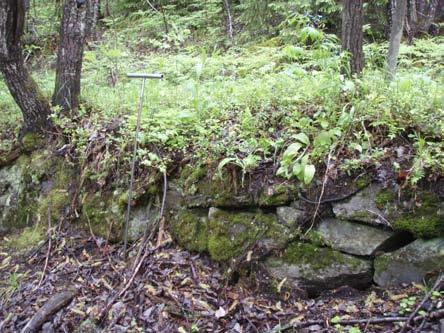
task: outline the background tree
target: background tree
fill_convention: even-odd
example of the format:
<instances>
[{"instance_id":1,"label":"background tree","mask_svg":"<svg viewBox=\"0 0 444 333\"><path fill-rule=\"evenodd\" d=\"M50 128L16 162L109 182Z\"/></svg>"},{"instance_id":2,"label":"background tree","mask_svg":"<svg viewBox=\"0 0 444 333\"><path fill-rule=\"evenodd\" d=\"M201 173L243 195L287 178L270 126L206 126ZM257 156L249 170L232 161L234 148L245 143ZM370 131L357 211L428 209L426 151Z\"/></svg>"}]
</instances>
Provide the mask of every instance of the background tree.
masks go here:
<instances>
[{"instance_id":1,"label":"background tree","mask_svg":"<svg viewBox=\"0 0 444 333\"><path fill-rule=\"evenodd\" d=\"M351 74L355 73L359 73L363 70L364 66L363 39L363 0L343 0L342 21L342 49L350 54L350 70Z\"/></svg>"},{"instance_id":2,"label":"background tree","mask_svg":"<svg viewBox=\"0 0 444 333\"><path fill-rule=\"evenodd\" d=\"M55 86L52 101L53 105L61 106L64 111L77 109L79 107L80 89L80 84L84 47L87 37L93 32L97 20L98 8L98 0L65 0L63 6L63 14L60 32L60 42L58 50Z\"/></svg>"},{"instance_id":3,"label":"background tree","mask_svg":"<svg viewBox=\"0 0 444 333\"><path fill-rule=\"evenodd\" d=\"M37 85L30 75L24 63L23 52L21 42L25 24L26 4L24 0L2 0L0 3L0 69L4 76L8 89L21 110L24 122L22 129L22 134L29 132L42 132L50 126L50 121L47 119L50 112L50 107L49 103L40 91Z\"/></svg>"},{"instance_id":4,"label":"background tree","mask_svg":"<svg viewBox=\"0 0 444 333\"><path fill-rule=\"evenodd\" d=\"M407 0L391 0L391 14L392 12L391 28L389 45L389 49L387 57L387 68L389 73L392 78L394 77L396 73L397 63L401 40L403 35L404 23L406 17L407 9Z\"/></svg>"}]
</instances>

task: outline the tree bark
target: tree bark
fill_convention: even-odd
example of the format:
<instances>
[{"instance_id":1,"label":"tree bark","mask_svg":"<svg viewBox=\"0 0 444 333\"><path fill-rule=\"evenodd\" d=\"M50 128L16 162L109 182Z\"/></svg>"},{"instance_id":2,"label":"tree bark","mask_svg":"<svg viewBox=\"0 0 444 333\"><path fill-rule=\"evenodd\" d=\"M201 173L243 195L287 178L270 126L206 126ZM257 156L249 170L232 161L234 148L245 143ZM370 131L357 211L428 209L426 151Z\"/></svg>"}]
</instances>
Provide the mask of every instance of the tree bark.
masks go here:
<instances>
[{"instance_id":1,"label":"tree bark","mask_svg":"<svg viewBox=\"0 0 444 333\"><path fill-rule=\"evenodd\" d=\"M42 94L25 66L22 51L21 39L24 29L26 9L26 4L24 0L2 0L0 3L0 70L3 74L9 91L20 108L23 115L24 122L21 135L30 132L42 132L52 125L48 118L50 112L50 106L47 100Z\"/></svg>"},{"instance_id":2,"label":"tree bark","mask_svg":"<svg viewBox=\"0 0 444 333\"><path fill-rule=\"evenodd\" d=\"M230 39L233 39L233 24L231 11L231 7L229 1L230 0L224 0L224 7L226 12L227 18L227 29L228 35Z\"/></svg>"},{"instance_id":3,"label":"tree bark","mask_svg":"<svg viewBox=\"0 0 444 333\"><path fill-rule=\"evenodd\" d=\"M363 0L346 0L343 2L342 19L342 49L350 54L350 73L353 74L362 72L364 65L363 40Z\"/></svg>"},{"instance_id":4,"label":"tree bark","mask_svg":"<svg viewBox=\"0 0 444 333\"><path fill-rule=\"evenodd\" d=\"M389 74L393 79L396 73L397 63L401 40L403 34L404 22L406 17L407 5L407 0L392 0L392 23L390 36L389 49L387 57L387 65Z\"/></svg>"},{"instance_id":5,"label":"tree bark","mask_svg":"<svg viewBox=\"0 0 444 333\"><path fill-rule=\"evenodd\" d=\"M84 47L86 39L94 30L97 19L97 11L98 9L97 0L87 0L83 5L78 5L78 1L74 0L65 0L63 7L63 14L60 33L60 43L58 51L55 87L52 100L53 105L57 105L61 107L63 111L74 110L78 109L80 101L80 83L83 57Z\"/></svg>"}]
</instances>

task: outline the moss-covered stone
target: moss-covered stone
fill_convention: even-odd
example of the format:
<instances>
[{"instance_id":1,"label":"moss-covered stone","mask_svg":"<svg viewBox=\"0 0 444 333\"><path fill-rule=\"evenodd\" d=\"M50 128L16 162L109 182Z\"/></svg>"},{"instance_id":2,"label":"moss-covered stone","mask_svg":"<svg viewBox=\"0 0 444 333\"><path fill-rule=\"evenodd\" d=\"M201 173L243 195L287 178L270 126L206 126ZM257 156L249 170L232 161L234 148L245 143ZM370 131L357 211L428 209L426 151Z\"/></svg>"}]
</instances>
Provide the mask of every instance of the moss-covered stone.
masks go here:
<instances>
[{"instance_id":1,"label":"moss-covered stone","mask_svg":"<svg viewBox=\"0 0 444 333\"><path fill-rule=\"evenodd\" d=\"M65 215L65 208L69 206L71 202L70 201L71 196L69 194L67 190L61 189L53 189L50 193L39 199L37 203L37 215L39 220L43 221L43 223L47 223L49 216L53 224L57 223L63 219Z\"/></svg>"},{"instance_id":2,"label":"moss-covered stone","mask_svg":"<svg viewBox=\"0 0 444 333\"><path fill-rule=\"evenodd\" d=\"M206 211L198 210L180 210L171 222L171 233L181 246L191 251L204 252L208 251L208 219Z\"/></svg>"},{"instance_id":3,"label":"moss-covered stone","mask_svg":"<svg viewBox=\"0 0 444 333\"><path fill-rule=\"evenodd\" d=\"M236 174L230 174L227 172L222 173L222 178L213 176L210 171L209 167L201 166L195 166L187 165L182 172L179 178L178 185L184 196L184 204L189 208L203 207L208 208L212 206L227 207L241 207L253 205L254 203L252 196L248 192L248 187L246 183L242 187L242 182Z\"/></svg>"},{"instance_id":4,"label":"moss-covered stone","mask_svg":"<svg viewBox=\"0 0 444 333\"><path fill-rule=\"evenodd\" d=\"M336 263L341 264L345 262L344 256L339 252L332 250L328 248L324 248L317 246L313 244L305 243L301 243L297 242L290 245L285 251L282 258L286 263L293 264L303 264L310 265L314 269L321 269L332 265Z\"/></svg>"},{"instance_id":5,"label":"moss-covered stone","mask_svg":"<svg viewBox=\"0 0 444 333\"><path fill-rule=\"evenodd\" d=\"M375 199L375 203L378 208L382 210L386 209L388 205L392 205L395 203L396 199L396 195L392 190L386 189L381 189L376 195Z\"/></svg>"},{"instance_id":6,"label":"moss-covered stone","mask_svg":"<svg viewBox=\"0 0 444 333\"><path fill-rule=\"evenodd\" d=\"M82 200L82 210L81 223L87 228L91 227L92 232L97 236L99 236L114 242L119 241L122 239L123 226L125 213L123 207L119 206L119 198L110 194L98 192L96 193L87 193Z\"/></svg>"},{"instance_id":7,"label":"moss-covered stone","mask_svg":"<svg viewBox=\"0 0 444 333\"><path fill-rule=\"evenodd\" d=\"M291 202L294 198L296 191L296 186L290 183L284 182L285 183L276 184L272 186L265 188L261 193L259 197L258 202L259 206L280 206L285 205Z\"/></svg>"},{"instance_id":8,"label":"moss-covered stone","mask_svg":"<svg viewBox=\"0 0 444 333\"><path fill-rule=\"evenodd\" d=\"M416 237L421 238L425 238L444 237L444 208L442 203L437 196L427 193L429 194L423 194L418 197L419 198L418 205L413 209L409 211L406 210L401 213L398 212L393 219L392 225L395 230L403 231L407 231L411 233Z\"/></svg>"},{"instance_id":9,"label":"moss-covered stone","mask_svg":"<svg viewBox=\"0 0 444 333\"><path fill-rule=\"evenodd\" d=\"M319 294L322 290L336 288L343 285L347 285L360 288L366 287L371 283L372 275L371 262L330 249L316 246L312 244L302 243L292 243L284 252L281 258L277 257L269 257L265 262L263 267L268 274L277 281L281 281L285 280L288 286L297 290L304 289L314 296Z\"/></svg>"},{"instance_id":10,"label":"moss-covered stone","mask_svg":"<svg viewBox=\"0 0 444 333\"><path fill-rule=\"evenodd\" d=\"M242 254L259 239L265 236L270 226L275 223L275 218L269 215L259 213L241 212L227 212L216 208L210 215L209 224L209 229L208 250L212 258L217 261L228 261L237 257Z\"/></svg>"}]
</instances>

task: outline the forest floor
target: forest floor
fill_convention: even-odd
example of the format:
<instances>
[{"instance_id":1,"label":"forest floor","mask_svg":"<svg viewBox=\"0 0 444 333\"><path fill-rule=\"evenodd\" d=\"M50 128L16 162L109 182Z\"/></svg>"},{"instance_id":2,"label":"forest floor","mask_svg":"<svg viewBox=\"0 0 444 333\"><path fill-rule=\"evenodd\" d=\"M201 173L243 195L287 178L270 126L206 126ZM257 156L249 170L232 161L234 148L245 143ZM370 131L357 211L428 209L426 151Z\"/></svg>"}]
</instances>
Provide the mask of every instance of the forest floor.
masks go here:
<instances>
[{"instance_id":1,"label":"forest floor","mask_svg":"<svg viewBox=\"0 0 444 333\"><path fill-rule=\"evenodd\" d=\"M360 291L345 287L326 293L315 299L300 299L290 294L280 297L264 294L250 283L244 283L242 279L237 284L228 284L222 268L204 256L190 253L179 248L167 237L159 245L135 243L131 249L128 264L122 258L121 247L107 244L102 239L72 231L54 231L52 237L40 243L39 247L23 252L5 246L11 240L3 239L0 251L0 275L4 277L0 283L0 332L19 332L42 307L48 311L42 314L44 319L43 332L355 332L401 332L402 326L399 320L404 321L424 298L428 288L416 284L385 290L375 287L365 291ZM442 317L443 300L433 294L416 314L416 318L408 332L442 332L443 320L420 317L435 313L437 318ZM55 295L62 295L74 291L67 299L66 306L56 307L53 315L49 309Z\"/></svg>"}]
</instances>

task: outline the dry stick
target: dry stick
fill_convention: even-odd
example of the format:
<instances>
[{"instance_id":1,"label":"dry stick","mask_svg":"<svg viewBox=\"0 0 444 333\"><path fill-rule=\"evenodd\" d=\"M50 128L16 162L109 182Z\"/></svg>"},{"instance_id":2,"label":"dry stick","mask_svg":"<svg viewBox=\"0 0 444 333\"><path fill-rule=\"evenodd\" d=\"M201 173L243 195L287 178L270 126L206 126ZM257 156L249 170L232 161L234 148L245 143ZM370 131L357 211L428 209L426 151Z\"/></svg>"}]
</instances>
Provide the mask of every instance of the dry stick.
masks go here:
<instances>
[{"instance_id":1,"label":"dry stick","mask_svg":"<svg viewBox=\"0 0 444 333\"><path fill-rule=\"evenodd\" d=\"M429 298L430 298L434 291L438 289L443 281L444 281L444 273L440 273L440 274L436 280L435 283L430 291L426 294L422 300L408 318L408 319L405 324L400 333L404 333L405 332L407 328L415 317L418 312L423 306Z\"/></svg>"},{"instance_id":2,"label":"dry stick","mask_svg":"<svg viewBox=\"0 0 444 333\"><path fill-rule=\"evenodd\" d=\"M160 222L158 235L157 244L158 248L160 246L163 240L163 237L165 225L165 217L164 215L167 191L168 185L166 172L163 172L163 184L164 182L163 191L163 195L161 208L160 213Z\"/></svg>"},{"instance_id":3,"label":"dry stick","mask_svg":"<svg viewBox=\"0 0 444 333\"><path fill-rule=\"evenodd\" d=\"M361 319L345 320L341 320L333 324L345 325L366 324L378 324L400 322L405 322L410 318L406 317L382 317L378 318ZM291 329L298 329L314 325L323 325L327 323L323 320L313 320L299 323L291 324L281 327L276 327L267 333L274 333L287 331ZM424 316L420 315L413 318L413 322L417 322L425 318L432 319L439 319L444 317L444 309L440 309L429 313L429 314Z\"/></svg>"},{"instance_id":4,"label":"dry stick","mask_svg":"<svg viewBox=\"0 0 444 333\"><path fill-rule=\"evenodd\" d=\"M21 333L30 333L37 332L44 323L49 320L51 316L70 303L77 293L77 291L73 290L68 290L57 294L52 297L45 303L43 307L38 310L21 331Z\"/></svg>"},{"instance_id":5,"label":"dry stick","mask_svg":"<svg viewBox=\"0 0 444 333\"><path fill-rule=\"evenodd\" d=\"M323 196L325 191L326 184L328 180L328 174L331 158L331 156L333 148L332 148L329 153L328 156L326 170L325 172L321 191L320 196L317 202L314 214L313 215L312 222L309 228L306 233L310 232L314 225L317 214L318 214L322 199Z\"/></svg>"},{"instance_id":6,"label":"dry stick","mask_svg":"<svg viewBox=\"0 0 444 333\"><path fill-rule=\"evenodd\" d=\"M146 250L144 254L139 261L137 265L134 269L132 274L130 278L123 288L108 302L105 308L99 316L99 322L102 323L105 319L106 316L110 309L117 299L124 295L126 292L131 286L145 259L151 254L152 254L163 246L166 245L166 243L165 242L162 246L158 247L157 246L151 250Z\"/></svg>"},{"instance_id":7,"label":"dry stick","mask_svg":"<svg viewBox=\"0 0 444 333\"><path fill-rule=\"evenodd\" d=\"M48 247L45 260L44 268L39 282L35 290L39 288L41 285L44 279L48 264L49 260L50 253L51 249L52 240L51 229L51 210L49 205L48 210Z\"/></svg>"}]
</instances>

